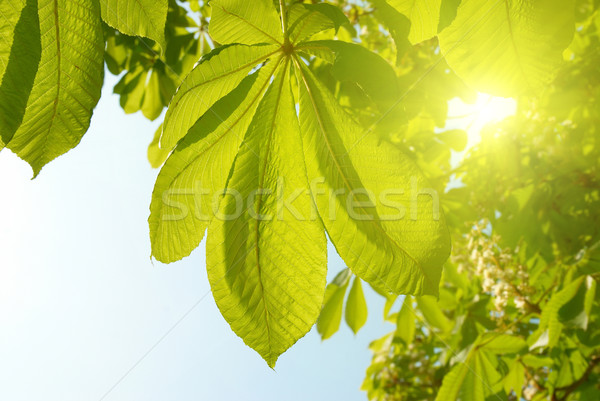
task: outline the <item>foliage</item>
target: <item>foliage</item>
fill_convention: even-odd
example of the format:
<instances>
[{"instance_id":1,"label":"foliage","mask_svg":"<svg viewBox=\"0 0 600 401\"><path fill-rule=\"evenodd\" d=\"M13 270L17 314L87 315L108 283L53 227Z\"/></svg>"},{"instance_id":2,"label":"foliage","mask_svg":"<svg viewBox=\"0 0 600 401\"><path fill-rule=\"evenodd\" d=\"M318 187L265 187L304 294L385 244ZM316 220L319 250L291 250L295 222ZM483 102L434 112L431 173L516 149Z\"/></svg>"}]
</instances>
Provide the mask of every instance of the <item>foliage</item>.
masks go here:
<instances>
[{"instance_id":1,"label":"foliage","mask_svg":"<svg viewBox=\"0 0 600 401\"><path fill-rule=\"evenodd\" d=\"M598 118L600 19L597 0L544 1L446 0L299 1L177 0L17 0L1 3L3 39L0 44L0 148L6 147L31 164L36 177L44 165L76 146L86 132L102 86L104 66L120 79L114 89L126 114L141 111L150 121L165 116L147 151L152 167L162 167L151 200L149 223L153 257L168 264L190 255L207 233L207 270L215 300L232 329L271 365L315 324L323 339L333 336L344 320L355 334L367 322L363 281L387 299L383 317L397 324L396 330L373 343L374 358L363 386L372 400L446 400L521 399L598 399L598 348L599 188ZM518 98L518 115L485 129L483 141L456 164L456 153L466 149L467 134L448 125L448 102L455 97L472 103L477 91ZM326 233L348 267L326 286ZM448 263L451 234L455 246Z\"/></svg>"}]
</instances>

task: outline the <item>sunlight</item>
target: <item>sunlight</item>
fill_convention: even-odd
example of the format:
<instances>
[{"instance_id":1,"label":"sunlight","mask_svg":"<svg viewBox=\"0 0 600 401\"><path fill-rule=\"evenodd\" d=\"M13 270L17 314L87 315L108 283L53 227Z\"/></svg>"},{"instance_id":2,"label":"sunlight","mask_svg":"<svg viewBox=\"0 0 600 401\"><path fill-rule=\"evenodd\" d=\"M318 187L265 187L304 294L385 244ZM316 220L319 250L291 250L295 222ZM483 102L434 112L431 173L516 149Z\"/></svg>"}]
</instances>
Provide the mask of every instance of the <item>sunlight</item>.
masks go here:
<instances>
[{"instance_id":1,"label":"sunlight","mask_svg":"<svg viewBox=\"0 0 600 401\"><path fill-rule=\"evenodd\" d=\"M496 97L482 93L478 93L476 102L472 104L468 104L457 98L454 99L449 102L449 121L452 121L452 125L467 131L468 135L467 150L481 141L481 130L487 124L501 121L510 116L516 114L517 104L514 98L510 98Z\"/></svg>"}]
</instances>

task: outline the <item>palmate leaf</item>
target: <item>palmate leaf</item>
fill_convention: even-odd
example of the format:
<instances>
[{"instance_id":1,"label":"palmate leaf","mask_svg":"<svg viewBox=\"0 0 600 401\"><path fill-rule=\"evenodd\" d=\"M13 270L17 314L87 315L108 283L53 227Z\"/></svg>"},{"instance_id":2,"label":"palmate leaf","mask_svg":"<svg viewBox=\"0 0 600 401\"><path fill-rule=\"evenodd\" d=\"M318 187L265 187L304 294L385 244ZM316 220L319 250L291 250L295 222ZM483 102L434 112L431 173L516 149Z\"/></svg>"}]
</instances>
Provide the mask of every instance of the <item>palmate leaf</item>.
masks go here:
<instances>
[{"instance_id":1,"label":"palmate leaf","mask_svg":"<svg viewBox=\"0 0 600 401\"><path fill-rule=\"evenodd\" d=\"M149 222L153 256L163 262L172 262L187 256L199 244L208 225L207 254L208 274L216 303L233 330L272 366L283 352L309 331L321 312L320 331L334 332L342 317L344 291L340 291L341 301L332 303L332 293L323 307L326 271L325 230L352 272L384 293L436 294L442 266L449 253L449 238L436 194L432 193L419 169L397 148L363 132L312 73L298 54L311 32L336 26L336 22L322 23L310 13L293 14L311 28L289 42L289 20L282 24L271 0L251 2L215 0L209 29L214 38L224 44L196 66L175 95L165 120L160 147L176 146L158 176L152 200ZM348 323L357 331L367 317L357 278L350 297ZM325 317L331 303L331 320ZM365 91L377 92L366 84Z\"/></svg>"},{"instance_id":2,"label":"palmate leaf","mask_svg":"<svg viewBox=\"0 0 600 401\"><path fill-rule=\"evenodd\" d=\"M325 3L312 4L296 3L289 9L289 39L294 43L302 41L311 37L315 34L328 29L335 29L336 31L342 26L350 23L346 16L338 7Z\"/></svg>"},{"instance_id":3,"label":"palmate leaf","mask_svg":"<svg viewBox=\"0 0 600 401\"><path fill-rule=\"evenodd\" d=\"M97 2L80 0L38 0L38 4L41 40L41 59L23 118L22 123L7 146L31 165L36 176L45 164L76 146L88 129L93 110L99 100L103 79L103 61L104 45L99 6Z\"/></svg>"},{"instance_id":4,"label":"palmate leaf","mask_svg":"<svg viewBox=\"0 0 600 401\"><path fill-rule=\"evenodd\" d=\"M290 83L289 58L280 69L257 111L238 154L227 188L235 192L235 196L227 195L221 203L221 216L237 216L233 218L215 218L209 228L207 247L208 276L216 302L226 320L230 322L232 329L263 357L272 368L278 357L309 331L319 315L326 283L326 241L320 220L311 217L312 204L301 153L297 151L302 145ZM236 215L240 201L249 202L240 216ZM293 208L284 207L282 201L294 197Z\"/></svg>"},{"instance_id":5,"label":"palmate leaf","mask_svg":"<svg viewBox=\"0 0 600 401\"><path fill-rule=\"evenodd\" d=\"M11 140L22 120L37 71L41 55L41 41L40 36L37 0L11 2L6 0L0 4L0 26L0 85L0 151Z\"/></svg>"},{"instance_id":6,"label":"palmate leaf","mask_svg":"<svg viewBox=\"0 0 600 401\"><path fill-rule=\"evenodd\" d=\"M549 81L562 61L562 52L570 44L574 31L574 0L549 0L545 1L527 0L522 1L510 0L462 0L454 21L439 34L440 47L449 65L465 82L478 90L501 96L516 96L523 93L534 94Z\"/></svg>"},{"instance_id":7,"label":"palmate leaf","mask_svg":"<svg viewBox=\"0 0 600 401\"><path fill-rule=\"evenodd\" d=\"M142 36L153 40L159 44L163 50L166 48L165 35L165 26L167 17L168 5L168 0L100 0L102 19L110 26L125 34L132 36Z\"/></svg>"}]
</instances>

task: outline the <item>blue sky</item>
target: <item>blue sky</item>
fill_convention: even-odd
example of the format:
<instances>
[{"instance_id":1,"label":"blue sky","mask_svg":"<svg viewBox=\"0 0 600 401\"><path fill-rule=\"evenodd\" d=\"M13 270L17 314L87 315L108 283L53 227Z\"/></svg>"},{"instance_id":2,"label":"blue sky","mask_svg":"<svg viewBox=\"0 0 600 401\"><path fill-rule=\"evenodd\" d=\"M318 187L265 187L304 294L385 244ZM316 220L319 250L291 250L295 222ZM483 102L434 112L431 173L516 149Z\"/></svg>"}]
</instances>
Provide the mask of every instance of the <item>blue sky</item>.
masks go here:
<instances>
[{"instance_id":1,"label":"blue sky","mask_svg":"<svg viewBox=\"0 0 600 401\"><path fill-rule=\"evenodd\" d=\"M31 181L31 168L7 150L0 152L0 207L2 213L0 231L0 399L14 401L134 401L238 400L247 401L366 400L359 388L370 360L369 342L394 328L382 322L382 299L367 290L370 312L367 326L355 337L345 325L331 340L322 343L314 329L280 359L274 372L231 331L215 306L206 277L203 243L189 258L169 266L150 261L150 245L147 226L148 206L157 171L150 168L145 151L159 122L150 123L140 115L125 116L111 90L117 79L107 74L103 96L93 118L90 130L77 148L48 165L36 180ZM345 266L330 246L329 268L330 278ZM123 380L119 381L196 303L197 305ZM113 390L102 398L117 383Z\"/></svg>"}]
</instances>

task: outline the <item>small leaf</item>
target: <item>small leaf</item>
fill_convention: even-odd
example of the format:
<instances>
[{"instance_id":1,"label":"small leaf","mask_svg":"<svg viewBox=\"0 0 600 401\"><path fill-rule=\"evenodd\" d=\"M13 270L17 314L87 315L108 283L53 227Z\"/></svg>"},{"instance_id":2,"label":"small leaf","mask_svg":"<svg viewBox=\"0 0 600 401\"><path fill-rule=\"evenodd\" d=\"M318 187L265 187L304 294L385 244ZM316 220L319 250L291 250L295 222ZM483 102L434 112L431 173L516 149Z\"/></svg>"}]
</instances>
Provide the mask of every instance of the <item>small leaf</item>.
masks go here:
<instances>
[{"instance_id":1,"label":"small leaf","mask_svg":"<svg viewBox=\"0 0 600 401\"><path fill-rule=\"evenodd\" d=\"M156 131L153 139L148 148L147 155L148 159L150 163L153 168L158 168L162 166L168 157L170 153L170 151L159 148L159 141L162 131L162 123Z\"/></svg>"},{"instance_id":2,"label":"small leaf","mask_svg":"<svg viewBox=\"0 0 600 401\"><path fill-rule=\"evenodd\" d=\"M159 44L164 51L166 49L165 32L165 27L167 19L168 5L168 0L100 0L102 19L110 26L127 35L145 37L153 40Z\"/></svg>"},{"instance_id":3,"label":"small leaf","mask_svg":"<svg viewBox=\"0 0 600 401\"><path fill-rule=\"evenodd\" d=\"M415 334L416 328L416 323L415 321L416 317L415 313L413 309L412 301L412 297L408 296L407 295L398 314L397 319L397 327L396 331L395 336L399 338L404 342L405 346L407 346L413 342Z\"/></svg>"},{"instance_id":4,"label":"small leaf","mask_svg":"<svg viewBox=\"0 0 600 401\"><path fill-rule=\"evenodd\" d=\"M443 332L449 332L452 328L453 324L444 314L436 299L430 296L425 296L423 297L418 297L416 298L419 309L423 315L426 321L431 325L439 329Z\"/></svg>"},{"instance_id":5,"label":"small leaf","mask_svg":"<svg viewBox=\"0 0 600 401\"><path fill-rule=\"evenodd\" d=\"M319 316L317 323L317 329L323 341L329 338L339 330L342 317L344 297L348 286L349 280L352 275L349 269L343 269L336 277L333 282L329 284L326 288L323 307Z\"/></svg>"},{"instance_id":6,"label":"small leaf","mask_svg":"<svg viewBox=\"0 0 600 401\"><path fill-rule=\"evenodd\" d=\"M346 322L355 334L363 327L367 320L368 311L360 279L355 277L346 302L345 317Z\"/></svg>"}]
</instances>

